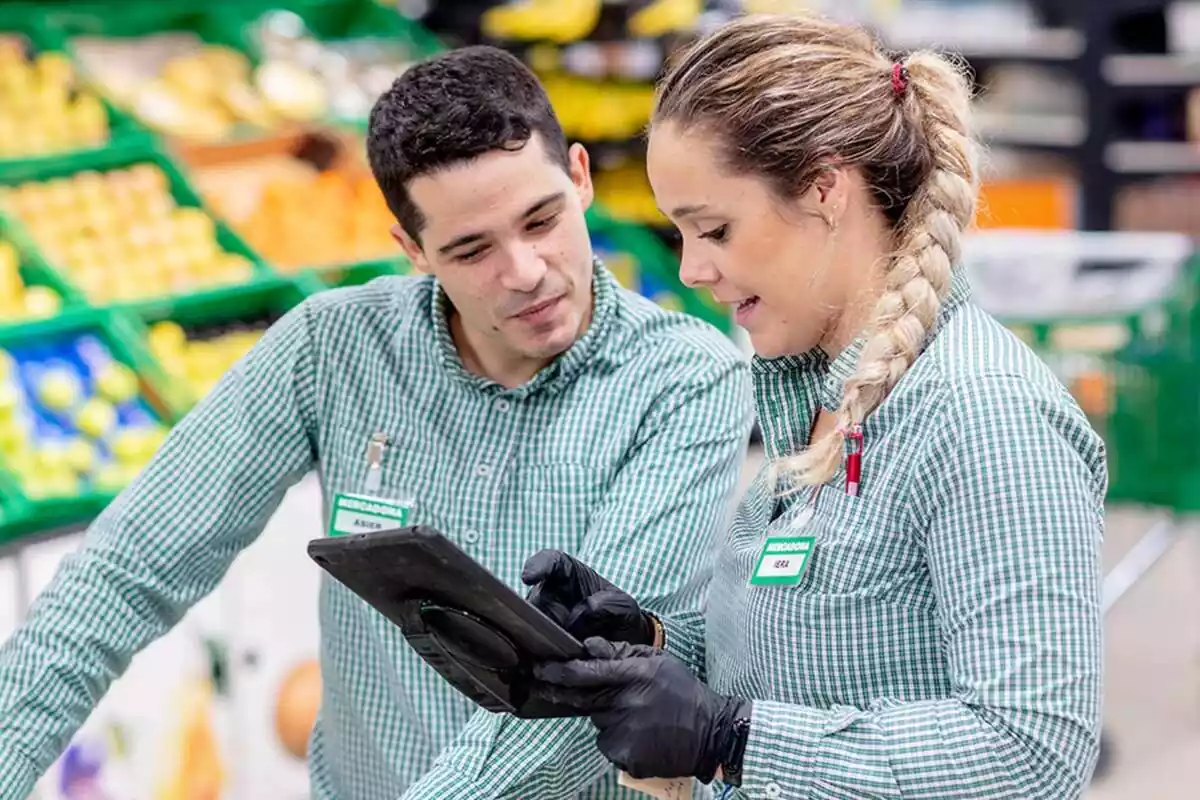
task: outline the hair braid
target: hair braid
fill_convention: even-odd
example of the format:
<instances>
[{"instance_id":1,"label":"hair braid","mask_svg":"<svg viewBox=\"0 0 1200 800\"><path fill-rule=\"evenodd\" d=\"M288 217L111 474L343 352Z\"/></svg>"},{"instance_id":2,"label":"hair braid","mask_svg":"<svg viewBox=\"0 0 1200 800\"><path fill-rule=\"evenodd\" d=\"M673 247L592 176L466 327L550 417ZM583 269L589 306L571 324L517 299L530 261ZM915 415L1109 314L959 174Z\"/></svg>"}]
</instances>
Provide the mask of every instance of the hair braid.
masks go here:
<instances>
[{"instance_id":1,"label":"hair braid","mask_svg":"<svg viewBox=\"0 0 1200 800\"><path fill-rule=\"evenodd\" d=\"M776 474L790 478L794 486L820 484L832 479L843 460L845 432L854 425L860 425L884 400L919 355L951 284L951 274L959 260L961 235L973 221L978 191L976 148L969 129L970 92L961 68L935 53L918 52L905 61L909 82L907 92L900 99L903 113L908 114L927 140L932 166L927 178L912 196L897 227L896 244L885 279L885 288L875 307L874 322L853 375L846 382L834 430L797 455L783 458L776 465Z\"/></svg>"}]
</instances>

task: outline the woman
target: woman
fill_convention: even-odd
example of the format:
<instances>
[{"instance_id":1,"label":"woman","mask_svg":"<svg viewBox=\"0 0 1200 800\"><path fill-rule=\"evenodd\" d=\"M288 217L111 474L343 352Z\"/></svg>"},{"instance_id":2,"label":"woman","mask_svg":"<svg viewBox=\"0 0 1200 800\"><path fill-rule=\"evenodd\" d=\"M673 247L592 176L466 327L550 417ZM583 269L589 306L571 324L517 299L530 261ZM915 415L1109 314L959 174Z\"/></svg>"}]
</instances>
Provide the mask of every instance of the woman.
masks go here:
<instances>
[{"instance_id":1,"label":"woman","mask_svg":"<svg viewBox=\"0 0 1200 800\"><path fill-rule=\"evenodd\" d=\"M722 777L729 791L748 797L1065 798L1080 796L1096 759L1101 695L1100 547L1106 476L1102 443L1065 389L1029 349L973 304L960 265L960 241L975 212L978 178L967 81L954 64L927 52L893 63L863 30L807 17L744 17L686 51L661 84L652 121L647 165L657 201L683 233L682 279L734 306L755 347L756 404L771 465L755 480L716 556L705 625L649 617L626 595L563 553L539 553L526 569L533 600L575 632L639 645L588 640L589 659L538 667L539 693L592 714L604 754L635 777Z\"/></svg>"}]
</instances>

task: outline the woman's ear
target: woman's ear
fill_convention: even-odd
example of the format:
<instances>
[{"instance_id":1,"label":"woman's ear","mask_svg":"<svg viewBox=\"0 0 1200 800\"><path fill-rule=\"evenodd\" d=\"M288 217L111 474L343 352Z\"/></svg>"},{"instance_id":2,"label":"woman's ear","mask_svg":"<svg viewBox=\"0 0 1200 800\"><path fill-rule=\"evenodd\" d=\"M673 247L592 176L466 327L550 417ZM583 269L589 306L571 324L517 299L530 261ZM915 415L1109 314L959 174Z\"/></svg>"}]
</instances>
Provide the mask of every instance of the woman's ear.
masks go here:
<instances>
[{"instance_id":1,"label":"woman's ear","mask_svg":"<svg viewBox=\"0 0 1200 800\"><path fill-rule=\"evenodd\" d=\"M830 165L819 174L812 187L813 199L818 213L832 229L836 229L847 207L849 176L845 170Z\"/></svg>"}]
</instances>

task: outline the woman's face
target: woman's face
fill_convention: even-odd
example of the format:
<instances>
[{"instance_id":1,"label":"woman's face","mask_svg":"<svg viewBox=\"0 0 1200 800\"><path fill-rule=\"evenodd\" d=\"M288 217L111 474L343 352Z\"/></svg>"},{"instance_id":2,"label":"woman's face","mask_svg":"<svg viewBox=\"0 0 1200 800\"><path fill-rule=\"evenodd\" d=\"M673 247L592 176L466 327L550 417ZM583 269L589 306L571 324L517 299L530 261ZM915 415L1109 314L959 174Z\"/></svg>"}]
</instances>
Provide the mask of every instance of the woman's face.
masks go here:
<instances>
[{"instance_id":1,"label":"woman's face","mask_svg":"<svg viewBox=\"0 0 1200 800\"><path fill-rule=\"evenodd\" d=\"M794 202L782 202L761 178L731 175L720 166L716 140L702 133L682 130L672 122L656 125L651 132L647 162L648 174L659 207L681 231L683 244L680 278L689 287L707 289L720 302L732 306L737 323L748 331L756 354L769 358L806 352L816 346L833 344L838 351L855 333L836 343L850 291L848 270L837 268L837 222L844 213L846 189L844 177L833 177L827 186L815 187Z\"/></svg>"}]
</instances>

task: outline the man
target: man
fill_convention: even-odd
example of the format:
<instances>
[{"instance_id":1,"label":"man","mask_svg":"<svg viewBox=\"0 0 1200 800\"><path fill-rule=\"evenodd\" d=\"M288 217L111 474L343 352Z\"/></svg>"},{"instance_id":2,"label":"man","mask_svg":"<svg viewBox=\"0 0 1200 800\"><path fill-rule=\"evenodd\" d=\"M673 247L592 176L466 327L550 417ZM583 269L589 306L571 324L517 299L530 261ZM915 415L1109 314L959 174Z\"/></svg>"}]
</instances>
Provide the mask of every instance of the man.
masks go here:
<instances>
[{"instance_id":1,"label":"man","mask_svg":"<svg viewBox=\"0 0 1200 800\"><path fill-rule=\"evenodd\" d=\"M412 524L434 525L515 589L525 560L542 549L571 550L664 619L695 613L711 537L723 519L750 426L748 372L739 354L717 331L695 319L665 312L620 287L592 257L584 213L593 195L586 151L567 144L542 88L518 60L493 48L461 49L413 67L376 103L367 137L371 168L398 222L393 234L423 277L389 278L316 296L285 315L176 429L144 473L104 512L0 654L0 798L24 797L135 653L169 630L191 605L213 590L237 554L257 537L288 487L315 468L321 477L332 534L355 529L328 509L348 495L367 494ZM466 737L456 739L476 708L420 660L390 623L334 581L325 580L321 592L323 701L309 751L314 798L395 800L453 743L449 762L468 773L479 768L503 725L529 725L526 741L565 723L591 782L611 771L587 736L587 723L515 722L482 712Z\"/></svg>"}]
</instances>

